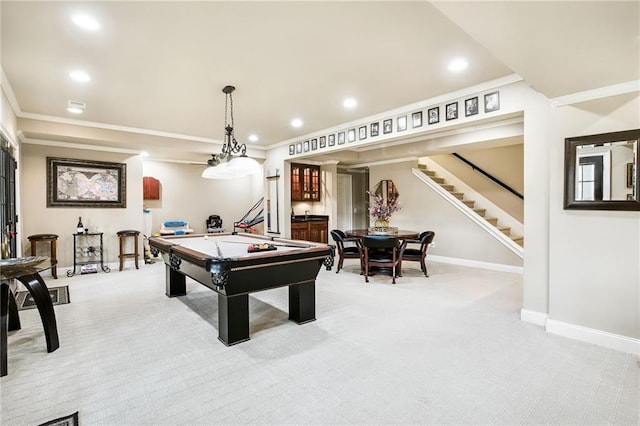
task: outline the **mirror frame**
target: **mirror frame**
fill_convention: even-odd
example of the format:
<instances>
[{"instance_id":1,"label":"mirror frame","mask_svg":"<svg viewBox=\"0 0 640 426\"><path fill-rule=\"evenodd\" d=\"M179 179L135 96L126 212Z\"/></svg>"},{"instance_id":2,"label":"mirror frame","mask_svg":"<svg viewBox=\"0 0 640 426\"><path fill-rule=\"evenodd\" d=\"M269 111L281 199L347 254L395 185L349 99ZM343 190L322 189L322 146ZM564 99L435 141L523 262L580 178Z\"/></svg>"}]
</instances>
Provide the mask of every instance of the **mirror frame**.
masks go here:
<instances>
[{"instance_id":1,"label":"mirror frame","mask_svg":"<svg viewBox=\"0 0 640 426\"><path fill-rule=\"evenodd\" d=\"M392 197L396 202L399 197L399 193L396 186L391 179L385 179L380 181L379 181L374 190L374 194L382 197L384 204L388 204L389 201Z\"/></svg>"},{"instance_id":2,"label":"mirror frame","mask_svg":"<svg viewBox=\"0 0 640 426\"><path fill-rule=\"evenodd\" d=\"M640 153L640 146L636 147L635 169L636 195L636 200L579 201L575 200L575 185L576 155L577 147L583 145L633 140L636 139L639 146L640 144L640 129L631 130L569 138L565 138L564 189L564 210L609 210L640 211L640 169L639 165Z\"/></svg>"}]
</instances>

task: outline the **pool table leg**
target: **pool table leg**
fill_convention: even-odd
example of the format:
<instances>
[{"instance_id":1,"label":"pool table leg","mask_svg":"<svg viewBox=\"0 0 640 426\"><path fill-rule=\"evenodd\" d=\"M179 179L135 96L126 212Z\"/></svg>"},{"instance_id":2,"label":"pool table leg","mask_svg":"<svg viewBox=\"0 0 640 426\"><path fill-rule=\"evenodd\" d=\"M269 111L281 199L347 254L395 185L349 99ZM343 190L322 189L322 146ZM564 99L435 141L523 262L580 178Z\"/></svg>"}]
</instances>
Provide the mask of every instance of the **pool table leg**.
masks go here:
<instances>
[{"instance_id":1,"label":"pool table leg","mask_svg":"<svg viewBox=\"0 0 640 426\"><path fill-rule=\"evenodd\" d=\"M218 314L219 340L228 346L243 342L249 340L249 303L248 294L244 294L228 297L222 294L218 293Z\"/></svg>"},{"instance_id":2,"label":"pool table leg","mask_svg":"<svg viewBox=\"0 0 640 426\"><path fill-rule=\"evenodd\" d=\"M166 296L171 297L186 295L186 278L183 274L172 268L168 265L165 265L166 271L165 277L166 283Z\"/></svg>"},{"instance_id":3,"label":"pool table leg","mask_svg":"<svg viewBox=\"0 0 640 426\"><path fill-rule=\"evenodd\" d=\"M309 281L298 284L290 285L289 288L289 319L299 324L303 324L315 320L315 281Z\"/></svg>"}]
</instances>

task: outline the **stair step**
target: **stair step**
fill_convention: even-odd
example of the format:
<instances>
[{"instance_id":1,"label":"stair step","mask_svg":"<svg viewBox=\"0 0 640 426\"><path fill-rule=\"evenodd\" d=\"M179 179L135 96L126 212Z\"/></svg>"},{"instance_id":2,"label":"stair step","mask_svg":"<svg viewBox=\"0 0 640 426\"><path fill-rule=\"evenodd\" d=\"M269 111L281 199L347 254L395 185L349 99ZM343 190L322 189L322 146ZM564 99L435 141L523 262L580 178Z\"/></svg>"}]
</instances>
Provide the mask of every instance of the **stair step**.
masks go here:
<instances>
[{"instance_id":1,"label":"stair step","mask_svg":"<svg viewBox=\"0 0 640 426\"><path fill-rule=\"evenodd\" d=\"M524 247L524 237L522 236L511 236L511 239L517 244L523 247Z\"/></svg>"},{"instance_id":2,"label":"stair step","mask_svg":"<svg viewBox=\"0 0 640 426\"><path fill-rule=\"evenodd\" d=\"M457 198L458 199L463 201L464 193L460 192L451 192L450 190L450 194Z\"/></svg>"},{"instance_id":3,"label":"stair step","mask_svg":"<svg viewBox=\"0 0 640 426\"><path fill-rule=\"evenodd\" d=\"M432 176L430 176L433 181L439 184L443 184L445 183L445 179L441 177L438 177L434 175Z\"/></svg>"},{"instance_id":4,"label":"stair step","mask_svg":"<svg viewBox=\"0 0 640 426\"><path fill-rule=\"evenodd\" d=\"M486 213L486 209L482 208L473 208L473 211L479 215L483 217L484 217Z\"/></svg>"},{"instance_id":5,"label":"stair step","mask_svg":"<svg viewBox=\"0 0 640 426\"><path fill-rule=\"evenodd\" d=\"M436 176L436 172L434 171L429 170L425 169L421 169L422 173L423 173L428 176L433 178L434 177Z\"/></svg>"},{"instance_id":6,"label":"stair step","mask_svg":"<svg viewBox=\"0 0 640 426\"><path fill-rule=\"evenodd\" d=\"M497 226L498 220L498 218L496 217L485 217L484 219L488 222L494 226Z\"/></svg>"},{"instance_id":7,"label":"stair step","mask_svg":"<svg viewBox=\"0 0 640 426\"><path fill-rule=\"evenodd\" d=\"M453 192L454 188L454 185L450 184L440 184L444 189L450 192Z\"/></svg>"},{"instance_id":8,"label":"stair step","mask_svg":"<svg viewBox=\"0 0 640 426\"><path fill-rule=\"evenodd\" d=\"M462 201L467 207L472 208L474 207L475 203L475 201L473 200L462 200Z\"/></svg>"},{"instance_id":9,"label":"stair step","mask_svg":"<svg viewBox=\"0 0 640 426\"><path fill-rule=\"evenodd\" d=\"M508 236L510 236L511 227L507 226L497 226L497 229L501 231L504 234Z\"/></svg>"}]
</instances>

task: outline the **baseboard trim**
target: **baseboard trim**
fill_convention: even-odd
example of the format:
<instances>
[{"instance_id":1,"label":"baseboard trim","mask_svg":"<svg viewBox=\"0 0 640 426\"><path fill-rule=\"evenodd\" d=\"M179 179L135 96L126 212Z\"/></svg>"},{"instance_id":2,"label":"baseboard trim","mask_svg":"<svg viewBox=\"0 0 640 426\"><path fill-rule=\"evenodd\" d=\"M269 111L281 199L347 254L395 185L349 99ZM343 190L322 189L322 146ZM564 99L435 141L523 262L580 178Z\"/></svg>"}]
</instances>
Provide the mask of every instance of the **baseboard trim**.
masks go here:
<instances>
[{"instance_id":1,"label":"baseboard trim","mask_svg":"<svg viewBox=\"0 0 640 426\"><path fill-rule=\"evenodd\" d=\"M523 274L524 269L523 267L501 264L492 263L473 260L449 257L427 254L427 261L431 261L443 263L452 264L463 266L472 267L496 271Z\"/></svg>"},{"instance_id":2,"label":"baseboard trim","mask_svg":"<svg viewBox=\"0 0 640 426\"><path fill-rule=\"evenodd\" d=\"M628 353L636 356L640 356L640 339L637 339L590 328L550 319L546 320L546 331L558 335L604 347L622 352Z\"/></svg>"},{"instance_id":3,"label":"baseboard trim","mask_svg":"<svg viewBox=\"0 0 640 426\"><path fill-rule=\"evenodd\" d=\"M548 319L548 314L524 309L521 309L520 318L522 321L530 323L541 326L545 327Z\"/></svg>"}]
</instances>

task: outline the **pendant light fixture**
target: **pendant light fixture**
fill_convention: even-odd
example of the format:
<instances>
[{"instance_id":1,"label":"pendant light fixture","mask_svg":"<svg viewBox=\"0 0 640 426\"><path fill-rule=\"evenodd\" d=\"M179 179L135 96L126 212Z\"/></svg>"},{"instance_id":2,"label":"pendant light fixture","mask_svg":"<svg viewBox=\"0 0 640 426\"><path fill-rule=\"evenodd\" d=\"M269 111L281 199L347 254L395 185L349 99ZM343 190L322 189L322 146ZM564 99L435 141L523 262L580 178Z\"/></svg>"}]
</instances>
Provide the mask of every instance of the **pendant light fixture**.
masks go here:
<instances>
[{"instance_id":1,"label":"pendant light fixture","mask_svg":"<svg viewBox=\"0 0 640 426\"><path fill-rule=\"evenodd\" d=\"M208 167L202 173L202 178L215 179L228 179L255 174L261 172L261 167L259 163L246 155L246 144L239 144L234 135L234 126L233 103L232 94L236 87L228 85L224 87L222 91L225 95L225 132L224 143L221 153L217 154L212 154L212 158L207 163Z\"/></svg>"}]
</instances>

